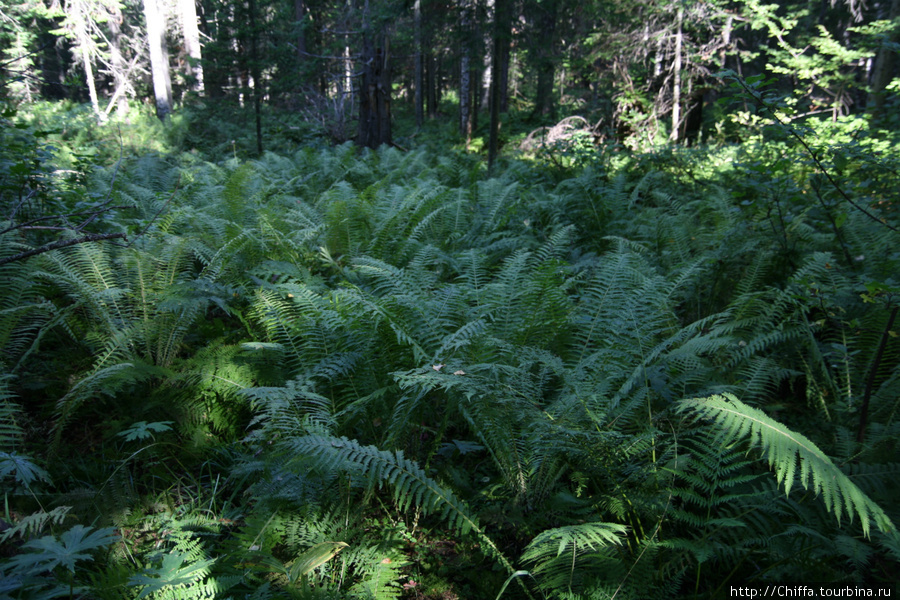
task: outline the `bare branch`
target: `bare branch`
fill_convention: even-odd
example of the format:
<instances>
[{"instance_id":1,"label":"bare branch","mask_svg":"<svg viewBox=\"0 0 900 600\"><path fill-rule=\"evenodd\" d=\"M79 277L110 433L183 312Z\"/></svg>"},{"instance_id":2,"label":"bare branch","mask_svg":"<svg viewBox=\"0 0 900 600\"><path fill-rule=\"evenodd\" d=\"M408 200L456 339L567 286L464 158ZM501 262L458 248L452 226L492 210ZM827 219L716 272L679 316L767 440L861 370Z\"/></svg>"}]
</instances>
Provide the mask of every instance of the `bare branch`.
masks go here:
<instances>
[{"instance_id":1,"label":"bare branch","mask_svg":"<svg viewBox=\"0 0 900 600\"><path fill-rule=\"evenodd\" d=\"M0 232L0 236L11 231L23 229L27 230L42 229L49 229L52 227L34 226L35 223L51 220L58 220L67 221L73 217L87 217L84 222L76 227L68 226L57 228L67 230L80 231L102 213L114 210L125 209L135 209L134 205L110 206L105 205L109 203L109 199L102 204L89 210L73 213L43 216L18 224L8 227Z\"/></svg>"},{"instance_id":2,"label":"bare branch","mask_svg":"<svg viewBox=\"0 0 900 600\"><path fill-rule=\"evenodd\" d=\"M127 237L125 233L113 233L109 234L88 234L78 238L72 238L63 240L59 240L12 256L0 259L0 265L21 260L57 249L88 242L93 242L114 239L125 239L127 242Z\"/></svg>"}]
</instances>

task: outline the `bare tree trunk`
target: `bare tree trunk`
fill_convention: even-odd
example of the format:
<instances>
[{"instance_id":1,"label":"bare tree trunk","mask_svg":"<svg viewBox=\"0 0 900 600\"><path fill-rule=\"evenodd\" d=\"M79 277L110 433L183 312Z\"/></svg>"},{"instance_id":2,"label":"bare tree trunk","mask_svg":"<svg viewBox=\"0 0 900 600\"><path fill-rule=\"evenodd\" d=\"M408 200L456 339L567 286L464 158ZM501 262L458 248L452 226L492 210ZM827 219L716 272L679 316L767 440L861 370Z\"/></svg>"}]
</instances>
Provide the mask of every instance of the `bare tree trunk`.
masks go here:
<instances>
[{"instance_id":1,"label":"bare tree trunk","mask_svg":"<svg viewBox=\"0 0 900 600\"><path fill-rule=\"evenodd\" d=\"M427 116L431 119L435 118L438 112L437 101L437 80L435 58L430 50L425 57L425 86L426 96Z\"/></svg>"},{"instance_id":2,"label":"bare tree trunk","mask_svg":"<svg viewBox=\"0 0 900 600\"><path fill-rule=\"evenodd\" d=\"M415 0L414 7L414 43L415 51L414 58L415 80L414 85L415 89L414 94L415 116L417 129L422 127L424 120L424 93L423 95L424 75L422 22L421 0Z\"/></svg>"},{"instance_id":3,"label":"bare tree trunk","mask_svg":"<svg viewBox=\"0 0 900 600\"><path fill-rule=\"evenodd\" d=\"M463 38L460 53L460 73L459 104L460 134L465 138L467 148L472 137L471 102L471 57L470 30L471 20L469 0L460 0L460 24Z\"/></svg>"},{"instance_id":4,"label":"bare tree trunk","mask_svg":"<svg viewBox=\"0 0 900 600\"><path fill-rule=\"evenodd\" d=\"M91 36L89 21L95 17L90 14L90 7L84 2L72 2L68 7L69 14L68 16L72 23L71 30L74 36L77 52L81 57L90 99L93 111L98 121L102 121L104 117L100 110L93 70L92 59L97 50Z\"/></svg>"},{"instance_id":5,"label":"bare tree trunk","mask_svg":"<svg viewBox=\"0 0 900 600\"><path fill-rule=\"evenodd\" d=\"M156 0L143 0L143 4L147 28L151 65L151 69L156 106L157 117L161 120L165 120L172 111L172 96L167 44L165 37L165 19Z\"/></svg>"},{"instance_id":6,"label":"bare tree trunk","mask_svg":"<svg viewBox=\"0 0 900 600\"><path fill-rule=\"evenodd\" d=\"M256 3L255 0L249 0L248 7L251 30L251 59L252 63L250 66L253 82L253 91L257 146L257 154L262 156L263 150L261 120L261 101L263 84L261 75L260 60L258 54L258 43L259 31L257 27Z\"/></svg>"},{"instance_id":7,"label":"bare tree trunk","mask_svg":"<svg viewBox=\"0 0 900 600\"><path fill-rule=\"evenodd\" d=\"M536 56L537 80L534 114L536 116L553 116L555 112L555 105L553 95L553 89L555 66L554 40L557 22L558 2L554 0L534 6L534 13L532 17L539 39L536 43L535 52Z\"/></svg>"},{"instance_id":8,"label":"bare tree trunk","mask_svg":"<svg viewBox=\"0 0 900 600\"><path fill-rule=\"evenodd\" d=\"M500 76L504 73L503 64L506 60L506 72L508 73L509 50L511 38L511 18L509 0L495 0L494 22L493 27L492 72L490 91L490 125L488 149L488 155L489 171L493 166L499 151L500 116L506 96L505 86L508 78Z\"/></svg>"},{"instance_id":9,"label":"bare tree trunk","mask_svg":"<svg viewBox=\"0 0 900 600\"><path fill-rule=\"evenodd\" d=\"M203 73L204 83L203 83L205 95L210 98L220 98L224 96L223 83L225 78L223 74L222 62L220 49L218 52L206 53L206 64ZM207 39L218 40L224 37L219 33L227 27L223 23L227 18L227 13L218 6L214 6L209 10L205 10L200 13L200 30Z\"/></svg>"},{"instance_id":10,"label":"bare tree trunk","mask_svg":"<svg viewBox=\"0 0 900 600\"><path fill-rule=\"evenodd\" d=\"M470 114L470 138L478 128L478 118L480 94L481 87L482 73L476 66L479 61L473 61L470 77L471 87Z\"/></svg>"},{"instance_id":11,"label":"bare tree trunk","mask_svg":"<svg viewBox=\"0 0 900 600\"><path fill-rule=\"evenodd\" d=\"M100 110L98 97L95 84L89 48L87 45L82 45L79 39L79 45L81 46L82 64L85 74L91 103L93 111L98 121L103 121L105 116Z\"/></svg>"},{"instance_id":12,"label":"bare tree trunk","mask_svg":"<svg viewBox=\"0 0 900 600\"><path fill-rule=\"evenodd\" d=\"M491 40L488 45L488 51L485 57L481 80L481 97L478 101L481 110L490 110L490 98L492 83L494 76L493 65L494 61L493 54L493 41Z\"/></svg>"},{"instance_id":13,"label":"bare tree trunk","mask_svg":"<svg viewBox=\"0 0 900 600\"><path fill-rule=\"evenodd\" d=\"M873 70L871 82L871 91L867 100L867 109L875 121L879 121L884 115L884 107L886 98L885 89L892 80L897 51L884 45L878 52ZM900 0L892 0L888 19L893 21L900 17ZM893 43L900 41L900 35L895 31L889 41Z\"/></svg>"},{"instance_id":14,"label":"bare tree trunk","mask_svg":"<svg viewBox=\"0 0 900 600\"><path fill-rule=\"evenodd\" d=\"M362 60L363 67L359 101L359 126L357 144L374 149L383 144L392 144L391 129L391 82L389 46L386 36L382 36L382 47L377 47L367 33L364 37Z\"/></svg>"},{"instance_id":15,"label":"bare tree trunk","mask_svg":"<svg viewBox=\"0 0 900 600\"><path fill-rule=\"evenodd\" d=\"M297 23L297 40L296 38L298 64L302 65L306 62L307 56L306 37L305 33L306 7L304 0L295 0L294 5L295 15L295 19ZM302 68L301 73L302 76Z\"/></svg>"},{"instance_id":16,"label":"bare tree trunk","mask_svg":"<svg viewBox=\"0 0 900 600\"><path fill-rule=\"evenodd\" d=\"M467 144L471 136L471 122L470 107L471 101L470 58L468 53L464 50L460 59L460 73L459 104L460 134L466 138Z\"/></svg>"},{"instance_id":17,"label":"bare tree trunk","mask_svg":"<svg viewBox=\"0 0 900 600\"><path fill-rule=\"evenodd\" d=\"M674 82L673 87L672 128L670 139L674 142L679 141L679 133L681 117L681 74L682 68L683 22L683 4L679 3L677 14L677 31L675 41L675 53L673 75Z\"/></svg>"},{"instance_id":18,"label":"bare tree trunk","mask_svg":"<svg viewBox=\"0 0 900 600\"><path fill-rule=\"evenodd\" d=\"M191 83L191 90L197 93L202 93L204 81L203 76L202 53L195 0L179 0L179 11L181 17L185 48L188 56L188 79Z\"/></svg>"},{"instance_id":19,"label":"bare tree trunk","mask_svg":"<svg viewBox=\"0 0 900 600\"><path fill-rule=\"evenodd\" d=\"M112 73L115 87L110 104L105 111L108 115L114 104L117 108L119 118L125 118L129 110L127 94L129 69L121 50L124 37L121 31L121 25L123 21L123 16L119 10L115 9L109 19L110 37L109 37Z\"/></svg>"},{"instance_id":20,"label":"bare tree trunk","mask_svg":"<svg viewBox=\"0 0 900 600\"><path fill-rule=\"evenodd\" d=\"M499 72L497 74L500 99L499 111L506 114L509 110L509 88L511 57L511 45L508 38L500 47L501 54L498 57Z\"/></svg>"}]
</instances>

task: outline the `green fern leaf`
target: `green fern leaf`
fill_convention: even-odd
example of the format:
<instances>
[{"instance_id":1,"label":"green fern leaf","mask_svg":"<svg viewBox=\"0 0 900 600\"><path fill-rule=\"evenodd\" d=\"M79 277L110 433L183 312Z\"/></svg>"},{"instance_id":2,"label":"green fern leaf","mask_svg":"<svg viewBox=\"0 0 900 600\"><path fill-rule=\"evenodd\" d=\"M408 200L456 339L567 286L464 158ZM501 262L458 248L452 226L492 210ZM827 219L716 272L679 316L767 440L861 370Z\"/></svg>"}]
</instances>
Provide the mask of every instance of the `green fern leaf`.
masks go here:
<instances>
[{"instance_id":1,"label":"green fern leaf","mask_svg":"<svg viewBox=\"0 0 900 600\"><path fill-rule=\"evenodd\" d=\"M76 525L61 535L59 539L54 536L47 536L27 542L22 548L32 551L16 555L7 563L15 571L20 569L35 572L50 571L58 566L62 566L74 573L76 562L91 559L89 551L106 546L113 542L115 537L113 528L104 528L95 530L91 527L85 527L81 525Z\"/></svg>"},{"instance_id":2,"label":"green fern leaf","mask_svg":"<svg viewBox=\"0 0 900 600\"><path fill-rule=\"evenodd\" d=\"M373 483L386 482L393 486L395 500L402 511L414 504L427 512L441 510L441 517L462 533L474 532L485 545L489 553L511 573L515 570L492 541L481 530L476 519L453 493L428 476L417 464L404 457L403 451L389 452L370 446L363 446L353 439L309 435L293 439L289 445L296 456L314 456L320 459L325 466L333 470L350 469L359 471L368 476Z\"/></svg>"},{"instance_id":3,"label":"green fern leaf","mask_svg":"<svg viewBox=\"0 0 900 600\"><path fill-rule=\"evenodd\" d=\"M537 578L542 588L549 589L570 589L579 585L585 574L596 569L597 564L594 560L603 549L623 543L621 536L628 530L624 525L613 523L586 523L555 528L544 531L534 538L526 548L522 558L523 562L536 564L530 573Z\"/></svg>"},{"instance_id":4,"label":"green fern leaf","mask_svg":"<svg viewBox=\"0 0 900 600\"><path fill-rule=\"evenodd\" d=\"M796 478L798 458L800 469L800 482L804 489L809 489L811 483L814 493L821 495L827 509L840 521L845 510L851 520L858 515L864 534L868 537L872 519L882 532L893 532L896 528L883 509L862 492L820 449L807 438L773 419L758 409L746 405L730 394L683 400L676 404L676 412L690 413L700 418L712 420L720 429L720 442L730 444L742 439L748 439L751 444L760 448L766 456L769 466L774 468L779 485L784 485L786 493L790 492Z\"/></svg>"},{"instance_id":5,"label":"green fern leaf","mask_svg":"<svg viewBox=\"0 0 900 600\"><path fill-rule=\"evenodd\" d=\"M170 552L165 554L160 567L148 569L144 574L135 575L129 580L129 584L135 586L141 585L145 586L137 597L139 600L151 594L159 592L167 588L182 586L191 587L199 583L209 575L209 567L215 559L207 559L190 562L184 567L185 561L189 559L190 555L177 552Z\"/></svg>"},{"instance_id":6,"label":"green fern leaf","mask_svg":"<svg viewBox=\"0 0 900 600\"><path fill-rule=\"evenodd\" d=\"M4 452L0 451L0 480L11 475L15 481L28 487L34 482L38 480L46 482L50 481L49 474L44 470L33 463L32 458L26 455L21 455L15 452Z\"/></svg>"},{"instance_id":7,"label":"green fern leaf","mask_svg":"<svg viewBox=\"0 0 900 600\"><path fill-rule=\"evenodd\" d=\"M293 583L319 566L329 561L345 548L350 546L344 542L333 542L327 541L315 545L298 556L295 560L290 570L289 578Z\"/></svg>"},{"instance_id":8,"label":"green fern leaf","mask_svg":"<svg viewBox=\"0 0 900 600\"><path fill-rule=\"evenodd\" d=\"M55 525L60 525L64 520L72 508L68 506L61 506L55 508L48 512L41 511L23 517L0 535L0 545L17 536L24 539L35 536L42 531L48 524Z\"/></svg>"}]
</instances>

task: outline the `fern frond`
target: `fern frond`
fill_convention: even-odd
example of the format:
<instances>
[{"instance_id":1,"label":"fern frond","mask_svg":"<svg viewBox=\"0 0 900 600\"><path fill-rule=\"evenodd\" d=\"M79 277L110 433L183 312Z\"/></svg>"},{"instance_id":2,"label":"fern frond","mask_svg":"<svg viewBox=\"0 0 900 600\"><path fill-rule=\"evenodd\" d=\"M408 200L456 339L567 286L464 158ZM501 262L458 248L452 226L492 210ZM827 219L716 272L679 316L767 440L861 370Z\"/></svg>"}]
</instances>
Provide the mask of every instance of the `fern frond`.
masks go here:
<instances>
[{"instance_id":1,"label":"fern frond","mask_svg":"<svg viewBox=\"0 0 900 600\"><path fill-rule=\"evenodd\" d=\"M23 517L0 535L0 544L4 543L15 536L24 539L33 537L45 530L48 525L61 525L72 508L68 506L60 506L46 512L42 511L30 514Z\"/></svg>"},{"instance_id":2,"label":"fern frond","mask_svg":"<svg viewBox=\"0 0 900 600\"><path fill-rule=\"evenodd\" d=\"M542 587L549 589L573 588L577 572L587 568L591 561L588 553L596 554L612 546L621 545L628 528L621 524L596 522L555 528L543 531L530 541L522 556L522 562L535 564L531 571ZM580 581L582 574L578 573Z\"/></svg>"},{"instance_id":3,"label":"fern frond","mask_svg":"<svg viewBox=\"0 0 900 600\"><path fill-rule=\"evenodd\" d=\"M481 530L476 519L456 495L432 479L415 463L405 458L402 451L390 452L380 450L372 446L364 446L353 440L315 435L294 438L287 443L296 455L315 455L329 471L351 469L369 478L372 484L386 483L394 487L394 499L401 511L415 505L427 513L440 511L441 517L461 533L474 532L485 545L490 555L497 560L511 573L515 570L490 538Z\"/></svg>"},{"instance_id":4,"label":"fern frond","mask_svg":"<svg viewBox=\"0 0 900 600\"><path fill-rule=\"evenodd\" d=\"M783 485L786 493L790 493L796 477L798 459L800 482L804 489L812 487L812 491L821 496L826 507L840 521L845 511L851 520L858 515L865 536L869 535L871 520L882 532L891 532L896 530L894 525L881 507L870 499L814 444L806 437L787 428L758 409L746 405L730 394L700 399L682 400L676 404L676 411L713 421L720 430L719 435L723 443L729 444L746 439L751 445L759 447L766 457L770 467L774 468L779 485Z\"/></svg>"},{"instance_id":5,"label":"fern frond","mask_svg":"<svg viewBox=\"0 0 900 600\"><path fill-rule=\"evenodd\" d=\"M19 421L23 417L23 412L20 406L14 402L15 395L10 391L8 382L12 380L12 375L0 372L0 450L6 450L15 448L21 440L23 434L23 430Z\"/></svg>"}]
</instances>

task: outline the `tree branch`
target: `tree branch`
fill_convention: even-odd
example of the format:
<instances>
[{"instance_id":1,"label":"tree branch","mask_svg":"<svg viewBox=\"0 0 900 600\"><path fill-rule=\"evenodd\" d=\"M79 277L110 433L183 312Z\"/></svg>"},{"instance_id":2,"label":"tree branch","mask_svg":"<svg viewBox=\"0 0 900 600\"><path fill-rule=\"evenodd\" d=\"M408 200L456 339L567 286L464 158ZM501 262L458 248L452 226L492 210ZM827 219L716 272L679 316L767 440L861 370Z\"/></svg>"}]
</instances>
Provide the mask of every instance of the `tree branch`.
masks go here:
<instances>
[{"instance_id":1,"label":"tree branch","mask_svg":"<svg viewBox=\"0 0 900 600\"><path fill-rule=\"evenodd\" d=\"M113 233L109 234L89 234L76 238L60 240L8 257L0 259L0 266L12 262L25 259L40 254L57 249L83 243L114 239L123 239L127 240L126 233Z\"/></svg>"},{"instance_id":2,"label":"tree branch","mask_svg":"<svg viewBox=\"0 0 900 600\"><path fill-rule=\"evenodd\" d=\"M805 140L789 123L785 123L757 90L752 88L739 77L732 75L731 79L736 82L748 94L753 98L758 105L770 113L775 121L779 125L800 143L813 162L829 183L839 194L843 199L870 219L899 234L900 231L885 220L881 219L853 200L834 179L831 174Z\"/></svg>"}]
</instances>

